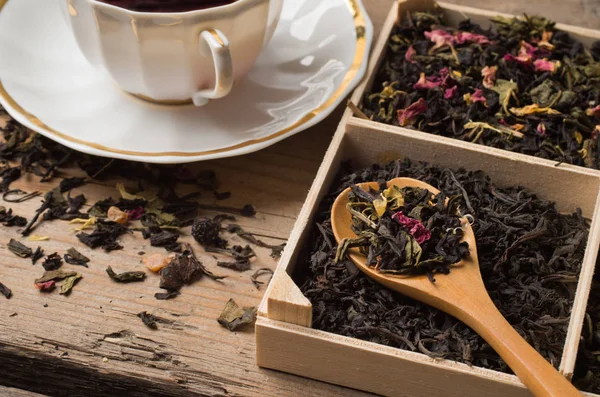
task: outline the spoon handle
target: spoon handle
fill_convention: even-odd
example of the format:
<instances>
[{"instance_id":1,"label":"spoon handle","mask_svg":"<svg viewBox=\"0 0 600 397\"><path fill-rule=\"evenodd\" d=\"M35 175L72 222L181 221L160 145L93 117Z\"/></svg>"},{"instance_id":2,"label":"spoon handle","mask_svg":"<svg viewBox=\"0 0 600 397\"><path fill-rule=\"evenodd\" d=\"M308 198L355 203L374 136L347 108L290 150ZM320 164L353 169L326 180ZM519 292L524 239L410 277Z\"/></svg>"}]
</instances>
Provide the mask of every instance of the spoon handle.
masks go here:
<instances>
[{"instance_id":1,"label":"spoon handle","mask_svg":"<svg viewBox=\"0 0 600 397\"><path fill-rule=\"evenodd\" d=\"M453 314L472 328L487 341L532 393L535 397L582 397L581 393L544 358L512 327L498 310L490 298L472 301L474 312L463 307Z\"/></svg>"}]
</instances>

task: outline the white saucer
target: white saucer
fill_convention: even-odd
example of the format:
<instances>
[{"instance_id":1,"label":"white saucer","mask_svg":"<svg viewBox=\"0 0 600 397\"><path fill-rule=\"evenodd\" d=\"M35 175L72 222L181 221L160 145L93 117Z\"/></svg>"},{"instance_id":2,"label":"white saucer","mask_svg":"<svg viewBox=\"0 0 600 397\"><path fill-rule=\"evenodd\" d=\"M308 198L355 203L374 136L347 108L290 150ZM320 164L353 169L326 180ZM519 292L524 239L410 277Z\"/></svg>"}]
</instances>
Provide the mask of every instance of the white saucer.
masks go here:
<instances>
[{"instance_id":1,"label":"white saucer","mask_svg":"<svg viewBox=\"0 0 600 397\"><path fill-rule=\"evenodd\" d=\"M179 163L233 156L260 150L307 128L324 119L358 83L365 73L368 53L372 40L372 26L360 0L285 0L281 20L273 38L248 76L238 83L229 97L214 101L205 107L155 105L121 92L106 75L89 65L80 52L57 5L60 0L0 0L0 103L20 123L64 145L89 154L138 161L161 163Z\"/></svg>"}]
</instances>

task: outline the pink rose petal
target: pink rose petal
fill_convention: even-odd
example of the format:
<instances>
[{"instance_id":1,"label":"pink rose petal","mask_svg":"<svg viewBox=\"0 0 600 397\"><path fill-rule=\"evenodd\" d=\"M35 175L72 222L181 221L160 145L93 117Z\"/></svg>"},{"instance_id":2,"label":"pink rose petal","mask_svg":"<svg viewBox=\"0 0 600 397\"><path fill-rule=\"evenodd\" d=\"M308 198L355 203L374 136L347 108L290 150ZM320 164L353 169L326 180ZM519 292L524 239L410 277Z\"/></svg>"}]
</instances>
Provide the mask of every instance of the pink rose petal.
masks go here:
<instances>
[{"instance_id":1,"label":"pink rose petal","mask_svg":"<svg viewBox=\"0 0 600 397\"><path fill-rule=\"evenodd\" d=\"M483 78L483 86L486 88L491 89L495 84L497 68L497 66L487 66L482 69L481 73Z\"/></svg>"},{"instance_id":2,"label":"pink rose petal","mask_svg":"<svg viewBox=\"0 0 600 397\"><path fill-rule=\"evenodd\" d=\"M405 216L401 211L393 214L392 218L402 225L406 229L410 232L408 233L411 234L420 245L431 238L431 233L419 220Z\"/></svg>"},{"instance_id":3,"label":"pink rose petal","mask_svg":"<svg viewBox=\"0 0 600 397\"><path fill-rule=\"evenodd\" d=\"M546 72L550 72L552 73L556 72L559 66L560 66L560 62L558 61L550 61L546 59L539 59L534 61L534 67L536 71Z\"/></svg>"},{"instance_id":4,"label":"pink rose petal","mask_svg":"<svg viewBox=\"0 0 600 397\"><path fill-rule=\"evenodd\" d=\"M141 217L144 213L144 208L140 206L141 207L136 208L136 209L124 211L127 213L129 221L130 220L137 220L141 218Z\"/></svg>"},{"instance_id":5,"label":"pink rose petal","mask_svg":"<svg viewBox=\"0 0 600 397\"><path fill-rule=\"evenodd\" d=\"M409 126L415 123L417 115L422 114L428 110L428 106L426 101L422 97L419 100L411 105L405 109L397 110L400 126Z\"/></svg>"},{"instance_id":6,"label":"pink rose petal","mask_svg":"<svg viewBox=\"0 0 600 397\"><path fill-rule=\"evenodd\" d=\"M406 52L405 57L406 61L413 63L417 63L414 59L415 54L416 56L416 51L412 45L411 45Z\"/></svg>"},{"instance_id":7,"label":"pink rose petal","mask_svg":"<svg viewBox=\"0 0 600 397\"><path fill-rule=\"evenodd\" d=\"M55 286L55 282L56 281L52 280L51 281L39 283L35 283L35 286L42 292L49 292L53 290Z\"/></svg>"},{"instance_id":8,"label":"pink rose petal","mask_svg":"<svg viewBox=\"0 0 600 397\"><path fill-rule=\"evenodd\" d=\"M447 99L451 99L457 96L458 94L458 88L459 87L455 86L454 87L446 89L444 94L444 98Z\"/></svg>"},{"instance_id":9,"label":"pink rose petal","mask_svg":"<svg viewBox=\"0 0 600 397\"><path fill-rule=\"evenodd\" d=\"M480 102L484 104L486 104L486 99L484 95L483 96L483 91L480 89L476 89L474 93L472 94L471 95L471 100L473 103Z\"/></svg>"},{"instance_id":10,"label":"pink rose petal","mask_svg":"<svg viewBox=\"0 0 600 397\"><path fill-rule=\"evenodd\" d=\"M480 44L486 44L490 43L489 39L483 35L473 33L458 31L455 36L455 42L458 44L463 44L467 42L475 43Z\"/></svg>"},{"instance_id":11,"label":"pink rose petal","mask_svg":"<svg viewBox=\"0 0 600 397\"><path fill-rule=\"evenodd\" d=\"M547 131L546 128L545 124L541 123L539 123L537 127L537 131L541 136L545 136Z\"/></svg>"},{"instance_id":12,"label":"pink rose petal","mask_svg":"<svg viewBox=\"0 0 600 397\"><path fill-rule=\"evenodd\" d=\"M441 29L437 29L430 32L424 32L425 37L435 44L432 49L433 50L440 48L444 46L454 44L455 39L453 35Z\"/></svg>"},{"instance_id":13,"label":"pink rose petal","mask_svg":"<svg viewBox=\"0 0 600 397\"><path fill-rule=\"evenodd\" d=\"M442 83L439 78L440 77L435 76L427 78L425 75L425 73L421 73L419 81L413 85L413 88L419 90L427 90L440 86Z\"/></svg>"},{"instance_id":14,"label":"pink rose petal","mask_svg":"<svg viewBox=\"0 0 600 397\"><path fill-rule=\"evenodd\" d=\"M597 106L593 108L590 108L586 110L586 115L591 117L593 117L591 116L600 118L600 105Z\"/></svg>"}]
</instances>

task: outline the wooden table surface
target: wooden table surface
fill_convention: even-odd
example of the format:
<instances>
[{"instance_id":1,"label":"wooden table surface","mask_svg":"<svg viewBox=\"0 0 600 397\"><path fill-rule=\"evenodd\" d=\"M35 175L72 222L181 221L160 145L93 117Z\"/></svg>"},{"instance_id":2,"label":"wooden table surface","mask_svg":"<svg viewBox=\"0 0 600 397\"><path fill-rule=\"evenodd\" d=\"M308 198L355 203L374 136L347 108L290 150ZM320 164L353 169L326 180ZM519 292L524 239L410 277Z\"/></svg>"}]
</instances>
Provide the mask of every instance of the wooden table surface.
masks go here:
<instances>
[{"instance_id":1,"label":"wooden table surface","mask_svg":"<svg viewBox=\"0 0 600 397\"><path fill-rule=\"evenodd\" d=\"M250 279L251 272L237 273L216 267L214 258L201 253L201 258L210 269L229 276L222 284L206 278L183 290L181 296L169 301L157 301L152 295L158 291L158 276L152 275L143 283L125 285L112 282L105 274L106 265L111 265L119 271L144 269L138 251L157 252L138 236L127 236L122 240L126 250L106 254L100 250L81 249L82 253L92 258L90 268L82 271L84 277L68 297L57 294L40 294L31 283L41 274L40 266L32 267L30 261L17 258L6 249L9 239L18 235L15 229L0 227L0 280L11 288L14 296L9 300L0 298L0 395L19 397L43 395L94 396L128 395L133 396L322 396L364 396L364 393L273 371L259 369L255 364L255 344L253 331L230 333L215 321L230 297L245 306L258 305L264 290L256 290ZM290 232L341 114L339 110L322 124L260 152L245 156L196 164L194 168L215 170L221 183L221 191L231 191L234 195L223 204L237 206L252 203L258 212L255 218L239 218L239 223L249 231L271 237L264 239L274 243L284 241ZM505 0L501 2L469 0L455 0L450 2L513 13L541 13L557 21L600 29L600 0ZM72 246L81 247L70 224L59 221L44 223L35 233L50 236L50 241L39 243L46 251L63 253ZM86 194L90 203L117 193L114 180L88 184L73 192ZM364 0L377 32L391 4L391 0ZM155 331L148 329L135 314L144 311L175 321L170 325L162 325ZM51 189L51 185L38 183L39 178L29 175L11 186L27 191ZM29 219L40 203L37 199L20 204L5 204ZM276 260L270 258L267 250L257 249L258 257L252 268L275 268ZM208 195L201 202L210 203Z\"/></svg>"}]
</instances>

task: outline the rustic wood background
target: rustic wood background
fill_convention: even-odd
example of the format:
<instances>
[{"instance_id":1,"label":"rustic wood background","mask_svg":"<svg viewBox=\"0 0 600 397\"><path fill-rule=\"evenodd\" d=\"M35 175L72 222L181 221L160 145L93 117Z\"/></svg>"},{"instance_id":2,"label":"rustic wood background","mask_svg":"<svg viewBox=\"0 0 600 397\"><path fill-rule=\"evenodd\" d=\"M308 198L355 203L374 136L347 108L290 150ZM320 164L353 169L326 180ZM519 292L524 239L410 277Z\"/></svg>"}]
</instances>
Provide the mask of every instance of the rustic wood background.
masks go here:
<instances>
[{"instance_id":1,"label":"rustic wood background","mask_svg":"<svg viewBox=\"0 0 600 397\"><path fill-rule=\"evenodd\" d=\"M238 273L216 267L216 259L199 252L206 265L216 272L230 277L221 283L206 279L184 289L181 296L171 301L156 301L152 295L158 291L158 276L152 275L143 283L125 285L113 283L106 275L105 267L111 265L118 271L145 269L137 251L156 252L141 237L127 236L122 240L126 250L106 254L100 250L80 249L93 260L89 269L80 269L84 277L68 297L55 294L40 294L33 285L33 280L42 274L41 267L16 257L5 248L9 239L17 236L16 229L0 228L0 280L12 289L14 296L11 300L0 299L0 396L31 397L39 395L100 396L112 395L149 396L297 396L302 395L367 396L360 392L273 371L259 369L256 365L254 335L252 331L230 333L217 324L216 319L229 298L233 298L242 305L258 305L264 289L256 290L250 279L252 272ZM239 223L250 231L264 236L268 242L282 242L287 238L341 115L339 110L319 125L265 150L246 156L197 164L195 168L215 170L221 183L221 191L232 191L233 196L223 204L236 206L252 203L258 211L256 218L240 218ZM452 3L514 13L539 13L560 22L600 29L600 0L505 0L501 2L466 0L453 0ZM52 240L39 243L47 253L58 252L62 254L72 246L81 247L71 225L55 220L44 224L34 233L50 236ZM117 197L116 180L86 185L72 192L85 194L90 202L112 195ZM377 34L393 0L364 0ZM146 311L174 321L153 331L144 326L135 314ZM37 177L29 176L12 185L27 191L48 190L51 186L39 183ZM30 218L39 204L38 199L21 204L0 203L14 209L17 214ZM276 267L267 250L257 249L259 256L253 268ZM206 195L204 203L211 203L213 198ZM62 176L79 175L77 170Z\"/></svg>"}]
</instances>

